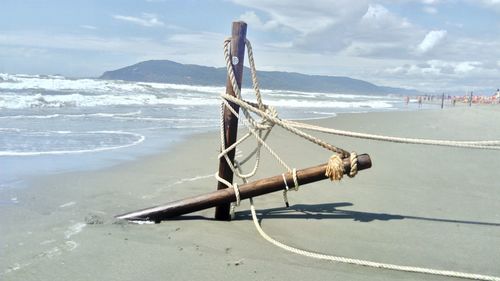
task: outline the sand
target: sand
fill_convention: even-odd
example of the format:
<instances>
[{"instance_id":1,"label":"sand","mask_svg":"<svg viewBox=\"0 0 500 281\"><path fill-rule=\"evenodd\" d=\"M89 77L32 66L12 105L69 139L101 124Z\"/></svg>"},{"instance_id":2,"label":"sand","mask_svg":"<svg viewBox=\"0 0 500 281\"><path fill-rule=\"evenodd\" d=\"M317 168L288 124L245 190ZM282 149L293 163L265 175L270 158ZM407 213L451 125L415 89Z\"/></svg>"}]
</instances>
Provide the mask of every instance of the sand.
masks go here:
<instances>
[{"instance_id":1,"label":"sand","mask_svg":"<svg viewBox=\"0 0 500 281\"><path fill-rule=\"evenodd\" d=\"M311 259L283 251L262 239L253 227L247 200L237 210L236 219L231 222L213 221L213 208L159 224L145 225L127 224L113 220L114 215L214 190L217 182L210 175L217 171L218 136L216 131L197 135L172 149L99 171L74 172L30 179L26 188L8 191L19 203L12 207L1 206L0 280L259 280L454 280L449 278L369 268ZM351 151L370 154L374 167L340 183L324 181L301 187L301 191L289 193L291 208L285 209L280 192L254 199L263 227L271 236L290 245L318 252L376 261L500 276L500 186L499 182L500 152L388 143L322 135L329 142ZM327 126L363 132L412 137L451 139L500 139L500 106L478 106L407 112L343 114L333 118L310 122ZM269 142L291 166L302 168L326 162L330 153L276 128ZM282 169L266 154L258 178L282 173ZM250 146L242 146L243 153L250 151Z\"/></svg>"}]
</instances>

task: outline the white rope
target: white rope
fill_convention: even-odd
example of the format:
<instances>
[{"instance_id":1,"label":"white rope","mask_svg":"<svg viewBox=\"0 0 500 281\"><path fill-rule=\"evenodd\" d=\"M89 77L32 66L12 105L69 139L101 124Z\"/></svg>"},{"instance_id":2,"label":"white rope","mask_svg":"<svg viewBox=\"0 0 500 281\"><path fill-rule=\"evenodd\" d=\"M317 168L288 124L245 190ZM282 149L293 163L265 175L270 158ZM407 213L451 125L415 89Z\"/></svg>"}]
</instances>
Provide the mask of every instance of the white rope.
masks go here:
<instances>
[{"instance_id":1,"label":"white rope","mask_svg":"<svg viewBox=\"0 0 500 281\"><path fill-rule=\"evenodd\" d=\"M295 191L299 191L299 185L297 175L297 171L295 167L292 171L292 176L294 183L294 189Z\"/></svg>"},{"instance_id":2,"label":"white rope","mask_svg":"<svg viewBox=\"0 0 500 281\"><path fill-rule=\"evenodd\" d=\"M445 140L428 139L410 138L397 137L380 135L363 133L341 130L314 125L293 121L286 120L285 123L294 128L298 128L337 135L358 138L392 142L398 143L415 144L427 145L446 146L462 148L470 148L483 149L500 150L500 141L495 140L477 141L467 141Z\"/></svg>"},{"instance_id":3,"label":"white rope","mask_svg":"<svg viewBox=\"0 0 500 281\"><path fill-rule=\"evenodd\" d=\"M351 166L349 176L354 177L357 172L357 154L348 152L300 130L298 128L345 136L404 143L450 146L466 148L500 149L500 141L455 141L402 138L359 133L339 130L284 120L277 117L277 111L273 108L264 106L261 96L256 74L256 70L251 43L246 41L253 85L256 94L258 109L242 100L241 91L235 79L233 66L231 62L229 50L230 39L226 39L224 43L224 52L229 79L236 97L226 94L221 94L222 101L221 106L221 151L219 158L224 157L232 171L246 183L248 178L254 175L258 168L260 160L260 148L265 147L292 176L294 183L294 190L297 191L299 187L296 170L291 168L266 144L265 140L269 134L272 127L276 124L293 133L338 154L336 157L350 157ZM417 267L405 266L361 260L316 253L292 247L275 240L265 233L259 224L252 198L250 199L252 218L256 228L262 237L271 243L285 250L308 257L319 259L386 269L421 273L470 279L500 281L499 277ZM245 117L243 123L250 131L229 147L225 147L223 114L224 108L228 108L234 116L239 117L238 112L232 108L229 102L236 104L240 107ZM252 135L257 139L257 148L242 162L235 161L235 166L230 160L227 154ZM240 202L240 196L237 183L231 183L223 179L216 173L217 180L225 185L234 189L237 206ZM241 165L250 159L252 155L256 155L256 164L250 173L243 174ZM287 192L289 188L284 172L282 175L285 187L283 197L288 207ZM250 113L256 114L261 117L260 121L255 120ZM231 211L234 216L234 204ZM262 131L266 132L262 138ZM330 165L334 167L339 165Z\"/></svg>"},{"instance_id":4,"label":"white rope","mask_svg":"<svg viewBox=\"0 0 500 281\"><path fill-rule=\"evenodd\" d=\"M264 232L258 220L252 198L250 198L250 205L252 217L255 226L260 235L266 240L276 246L290 252L312 258L330 261L364 266L385 269L418 273L422 273L436 275L469 279L478 280L500 281L500 277L451 271L409 266L405 266L385 263L374 262L365 260L355 259L312 252L293 247L282 243L272 238Z\"/></svg>"},{"instance_id":5,"label":"white rope","mask_svg":"<svg viewBox=\"0 0 500 281\"><path fill-rule=\"evenodd\" d=\"M446 140L424 139L409 138L395 137L371 134L361 133L334 129L287 120L283 120L279 118L272 116L265 112L255 108L243 101L229 95L221 94L222 97L242 107L274 122L281 127L293 133L334 152L338 152L338 148L334 147L332 150L333 146L321 140L298 129L299 128L338 135L350 137L393 142L400 143L415 144L430 145L445 146L463 148L485 149L496 150L500 150L500 141L493 140L479 141L464 141Z\"/></svg>"},{"instance_id":6,"label":"white rope","mask_svg":"<svg viewBox=\"0 0 500 281\"><path fill-rule=\"evenodd\" d=\"M357 153L355 152L351 152L350 157L350 161L351 165L349 174L347 175L352 178L357 174L358 171L357 168L357 161L358 163L357 157Z\"/></svg>"},{"instance_id":7,"label":"white rope","mask_svg":"<svg viewBox=\"0 0 500 281\"><path fill-rule=\"evenodd\" d=\"M235 193L236 201L236 206L239 206L241 201L240 198L240 194L239 190L238 185L239 184L235 183L234 182L233 187Z\"/></svg>"},{"instance_id":8,"label":"white rope","mask_svg":"<svg viewBox=\"0 0 500 281\"><path fill-rule=\"evenodd\" d=\"M285 187L284 191L283 192L283 197L285 204L288 209L289 206L288 196L287 194L289 190L289 187L285 177L285 175L286 174L282 173L282 177Z\"/></svg>"}]
</instances>

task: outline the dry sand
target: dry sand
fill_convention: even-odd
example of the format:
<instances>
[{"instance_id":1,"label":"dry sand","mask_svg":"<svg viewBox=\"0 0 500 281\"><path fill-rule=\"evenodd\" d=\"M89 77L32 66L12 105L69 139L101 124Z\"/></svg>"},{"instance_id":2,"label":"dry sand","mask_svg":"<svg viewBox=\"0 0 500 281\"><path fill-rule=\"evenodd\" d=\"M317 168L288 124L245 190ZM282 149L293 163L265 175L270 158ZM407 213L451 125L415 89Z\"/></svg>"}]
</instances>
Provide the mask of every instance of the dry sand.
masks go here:
<instances>
[{"instance_id":1,"label":"dry sand","mask_svg":"<svg viewBox=\"0 0 500 281\"><path fill-rule=\"evenodd\" d=\"M238 210L236 220L229 222L213 221L213 209L154 225L138 225L115 222L114 215L214 190L217 182L210 175L217 171L218 136L215 131L194 136L174 149L104 170L63 174L31 179L28 188L10 191L20 203L13 207L2 207L0 235L0 280L107 280L411 280L453 280L448 278L383 270L316 260L289 253L273 246L259 236L253 226L246 200ZM374 166L352 179L345 179L340 183L320 182L302 187L300 191L289 195L291 207L285 210L280 192L254 199L265 230L276 239L297 247L319 252L390 263L445 269L500 276L500 186L499 182L500 152L387 143L323 135L330 142L351 151L371 154ZM477 106L413 112L395 112L340 115L334 118L313 121L326 126L357 131L409 137L467 139L500 139L500 106ZM330 153L276 128L269 142L291 166L302 168L326 162ZM282 173L282 169L266 154L258 178ZM250 152L250 146L243 146L242 152Z\"/></svg>"}]
</instances>

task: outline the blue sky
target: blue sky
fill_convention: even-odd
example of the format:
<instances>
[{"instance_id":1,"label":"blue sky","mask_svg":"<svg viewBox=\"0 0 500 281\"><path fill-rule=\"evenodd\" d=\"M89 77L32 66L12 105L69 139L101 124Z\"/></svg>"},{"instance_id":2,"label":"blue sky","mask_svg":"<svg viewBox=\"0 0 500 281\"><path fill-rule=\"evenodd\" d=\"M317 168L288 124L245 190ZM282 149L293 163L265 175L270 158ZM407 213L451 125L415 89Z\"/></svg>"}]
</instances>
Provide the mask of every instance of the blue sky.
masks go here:
<instances>
[{"instance_id":1,"label":"blue sky","mask_svg":"<svg viewBox=\"0 0 500 281\"><path fill-rule=\"evenodd\" d=\"M245 20L248 24L248 37L253 43L258 68L264 70L292 71L313 74L345 76L362 79L382 85L413 88L437 92L460 92L472 90L487 94L500 86L500 0L403 0L399 1L343 0L330 1L322 0L297 1L285 0L209 0L205 1L137 0L3 0L0 12L0 72L38 74L61 74L74 77L99 76L102 72L150 59L168 59L180 62L223 67L222 41L229 34L232 20Z\"/></svg>"}]
</instances>

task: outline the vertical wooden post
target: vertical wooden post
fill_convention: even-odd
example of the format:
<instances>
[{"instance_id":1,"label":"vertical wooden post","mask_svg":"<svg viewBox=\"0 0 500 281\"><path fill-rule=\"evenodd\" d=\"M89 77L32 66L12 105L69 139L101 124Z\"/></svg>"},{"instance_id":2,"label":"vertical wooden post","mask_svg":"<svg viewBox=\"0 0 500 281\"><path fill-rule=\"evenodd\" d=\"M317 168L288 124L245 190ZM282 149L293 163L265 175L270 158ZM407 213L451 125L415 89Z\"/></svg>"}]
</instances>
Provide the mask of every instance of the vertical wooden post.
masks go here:
<instances>
[{"instance_id":1,"label":"vertical wooden post","mask_svg":"<svg viewBox=\"0 0 500 281\"><path fill-rule=\"evenodd\" d=\"M234 74L239 88L241 89L245 49L245 45L247 26L245 22L238 21L232 23L232 34L230 54L234 70ZM233 115L229 109L225 108L224 113L223 124L225 136L225 147L228 147L234 143L237 138L238 118ZM233 179L233 173L226 161L225 158L221 158L219 164L219 176L227 181L232 183ZM215 215L215 219L228 221L231 219L230 214L230 203L226 203L221 205L216 206ZM226 88L226 91L229 95L236 96L229 78L228 76ZM227 155L232 163L234 164L235 148L227 153ZM237 112L239 112L239 106L233 103L229 102L230 106ZM217 190L228 188L223 184L218 181Z\"/></svg>"},{"instance_id":2,"label":"vertical wooden post","mask_svg":"<svg viewBox=\"0 0 500 281\"><path fill-rule=\"evenodd\" d=\"M443 109L444 105L444 101L445 95L443 92L442 96L441 105L441 109Z\"/></svg>"}]
</instances>

